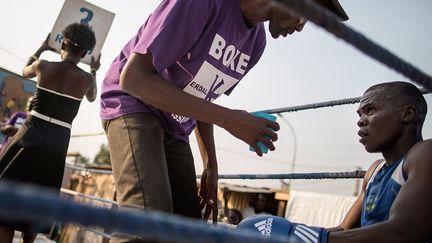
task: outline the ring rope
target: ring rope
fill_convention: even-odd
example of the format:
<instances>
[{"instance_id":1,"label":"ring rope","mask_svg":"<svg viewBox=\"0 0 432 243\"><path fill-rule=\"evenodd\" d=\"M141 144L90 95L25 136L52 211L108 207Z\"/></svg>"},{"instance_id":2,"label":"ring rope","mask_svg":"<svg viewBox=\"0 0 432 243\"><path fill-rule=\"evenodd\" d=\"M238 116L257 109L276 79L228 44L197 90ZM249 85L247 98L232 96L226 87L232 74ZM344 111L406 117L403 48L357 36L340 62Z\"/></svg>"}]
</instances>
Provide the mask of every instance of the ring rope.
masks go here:
<instances>
[{"instance_id":1,"label":"ring rope","mask_svg":"<svg viewBox=\"0 0 432 243\"><path fill-rule=\"evenodd\" d=\"M70 195L79 197L88 199L97 201L114 205L115 205L119 204L115 201L90 195L81 193L71 190L63 188L62 187L60 191L62 192L62 193Z\"/></svg>"},{"instance_id":2,"label":"ring rope","mask_svg":"<svg viewBox=\"0 0 432 243\"><path fill-rule=\"evenodd\" d=\"M113 171L104 169L105 170L99 169L95 169L89 168L82 166L73 165L68 163L66 163L65 166L72 169L76 170L80 170L86 172L94 173L105 174L112 174L112 172Z\"/></svg>"},{"instance_id":3,"label":"ring rope","mask_svg":"<svg viewBox=\"0 0 432 243\"><path fill-rule=\"evenodd\" d=\"M50 224L54 221L64 223L77 223L86 227L99 226L107 230L111 230L131 234L150 239L158 239L177 242L228 242L289 242L287 237L276 236L270 240L246 230L237 230L235 231L208 225L201 221L164 213L148 211L144 212L133 210L112 210L105 208L93 207L68 201L61 200L57 194L42 188L33 186L25 186L3 182L0 185L0 217L7 220L24 220L32 222L38 222L42 224Z\"/></svg>"},{"instance_id":4,"label":"ring rope","mask_svg":"<svg viewBox=\"0 0 432 243\"><path fill-rule=\"evenodd\" d=\"M217 176L220 179L341 179L360 178L364 178L365 170L354 170L356 171L340 172L330 172L308 173L297 173L275 174L244 174L222 175ZM111 174L111 171L94 169L89 169L85 167L82 167L74 165L66 164L66 166L76 170L79 170L97 173ZM197 175L196 178L201 178L201 175Z\"/></svg>"},{"instance_id":5,"label":"ring rope","mask_svg":"<svg viewBox=\"0 0 432 243\"><path fill-rule=\"evenodd\" d=\"M105 135L105 132L93 132L95 133L79 134L75 134L71 135L71 139L73 136L73 138L88 137L98 136Z\"/></svg>"},{"instance_id":6,"label":"ring rope","mask_svg":"<svg viewBox=\"0 0 432 243\"><path fill-rule=\"evenodd\" d=\"M410 79L426 88L427 90L432 91L432 77L417 68L411 64L403 60L391 52L370 40L364 35L341 23L333 13L309 0L276 0L284 5L298 14L306 18L339 38L344 40L365 54L379 61L394 70L402 74Z\"/></svg>"},{"instance_id":7,"label":"ring rope","mask_svg":"<svg viewBox=\"0 0 432 243\"><path fill-rule=\"evenodd\" d=\"M257 111L255 112L263 112L275 114L287 112L293 112L305 110L321 108L338 106L342 105L355 104L360 102L361 97L352 97L354 98L349 98L334 100L329 101L319 102L308 104L292 106L281 108L269 109ZM71 138L86 137L96 136L100 136L106 134L103 132L94 132L96 133L80 134L71 135ZM423 88L419 88L423 95L427 94L431 94L431 91L429 91Z\"/></svg>"},{"instance_id":8,"label":"ring rope","mask_svg":"<svg viewBox=\"0 0 432 243\"><path fill-rule=\"evenodd\" d=\"M361 98L362 97L357 97L353 98L350 98L337 100L322 102L308 104L304 105L292 106L284 108L271 109L259 111L262 112L271 113L275 113L294 112L304 110L321 108L326 107L330 107L342 105L359 103Z\"/></svg>"},{"instance_id":9,"label":"ring rope","mask_svg":"<svg viewBox=\"0 0 432 243\"><path fill-rule=\"evenodd\" d=\"M361 101L361 97L354 97L352 98L340 99L336 100L320 102L302 105L293 106L282 108L270 109L258 111L256 112L263 112L277 114L287 112L294 112L304 110L314 109L328 107L332 107L342 105L353 104L358 103ZM420 92L424 95L432 93L423 88L420 88Z\"/></svg>"},{"instance_id":10,"label":"ring rope","mask_svg":"<svg viewBox=\"0 0 432 243\"><path fill-rule=\"evenodd\" d=\"M219 175L218 179L248 179L253 180L276 179L348 179L363 178L366 172L367 171L361 170L357 170L350 172L330 172L308 173L298 173L276 174L247 174L225 175ZM201 178L201 175L197 175L197 178Z\"/></svg>"}]
</instances>

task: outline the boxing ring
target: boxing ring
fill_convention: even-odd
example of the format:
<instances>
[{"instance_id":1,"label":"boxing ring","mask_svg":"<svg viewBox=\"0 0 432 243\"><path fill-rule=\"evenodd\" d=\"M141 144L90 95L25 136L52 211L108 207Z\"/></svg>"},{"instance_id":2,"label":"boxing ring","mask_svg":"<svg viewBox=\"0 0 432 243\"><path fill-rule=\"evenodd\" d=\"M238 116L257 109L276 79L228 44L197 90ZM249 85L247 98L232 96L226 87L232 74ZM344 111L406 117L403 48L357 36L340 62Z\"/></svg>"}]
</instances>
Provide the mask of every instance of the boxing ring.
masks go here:
<instances>
[{"instance_id":1,"label":"boxing ring","mask_svg":"<svg viewBox=\"0 0 432 243\"><path fill-rule=\"evenodd\" d=\"M3 181L0 185L0 217L9 220L25 220L33 223L37 226L51 225L54 221L64 224L74 224L92 231L94 226L101 227L107 232L118 231L124 233L139 235L144 238L165 240L177 242L287 242L287 237L275 237L270 240L264 238L242 230L233 230L222 225L212 225L199 221L189 219L179 216L153 212L140 212L91 206L62 199L56 194L41 188L11 184ZM316 5L310 0L278 0L284 4L285 11L293 11L306 18L310 21L348 43L365 54L408 78L425 88L421 91L425 94L432 91L432 77L370 40L362 34L341 23L333 13ZM357 170L345 172L296 173L282 174L250 174L220 175L218 179L248 179L252 180L267 179L330 179L363 178L366 171ZM358 103L361 97L352 98L276 109L263 110L263 112L278 114L289 112ZM111 205L116 205L115 201L88 195L65 189L62 189L62 193L70 196L84 198ZM101 171L68 165L71 169L100 173ZM98 233L109 239L109 234L96 231Z\"/></svg>"}]
</instances>

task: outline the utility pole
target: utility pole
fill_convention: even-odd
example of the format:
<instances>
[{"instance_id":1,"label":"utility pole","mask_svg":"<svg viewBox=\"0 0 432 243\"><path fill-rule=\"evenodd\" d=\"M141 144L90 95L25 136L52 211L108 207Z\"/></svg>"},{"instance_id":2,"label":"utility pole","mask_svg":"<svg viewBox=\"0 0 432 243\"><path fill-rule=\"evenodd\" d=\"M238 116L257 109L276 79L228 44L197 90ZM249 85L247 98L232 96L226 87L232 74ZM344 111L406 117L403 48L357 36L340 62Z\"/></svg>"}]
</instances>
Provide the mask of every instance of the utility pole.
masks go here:
<instances>
[{"instance_id":1,"label":"utility pole","mask_svg":"<svg viewBox=\"0 0 432 243\"><path fill-rule=\"evenodd\" d=\"M361 184L362 179L360 178L359 178L355 179L354 193L353 194L354 196L358 196L360 192ZM356 170L361 170L362 168L360 166L356 166Z\"/></svg>"}]
</instances>

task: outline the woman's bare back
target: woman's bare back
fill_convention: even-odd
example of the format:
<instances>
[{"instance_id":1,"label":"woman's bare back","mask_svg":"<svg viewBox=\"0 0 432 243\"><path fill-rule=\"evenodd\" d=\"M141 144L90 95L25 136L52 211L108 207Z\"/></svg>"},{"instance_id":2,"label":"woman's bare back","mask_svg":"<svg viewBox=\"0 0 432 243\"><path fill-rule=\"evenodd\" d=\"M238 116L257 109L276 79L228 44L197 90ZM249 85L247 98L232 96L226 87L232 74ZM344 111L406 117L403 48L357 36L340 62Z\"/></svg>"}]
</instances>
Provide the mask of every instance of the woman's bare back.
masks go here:
<instances>
[{"instance_id":1,"label":"woman's bare back","mask_svg":"<svg viewBox=\"0 0 432 243\"><path fill-rule=\"evenodd\" d=\"M81 99L91 90L93 86L94 80L93 76L79 68L79 67L72 63L66 62L50 62L41 60L37 68L37 81L38 85L44 88L52 90L57 92L75 97Z\"/></svg>"}]
</instances>

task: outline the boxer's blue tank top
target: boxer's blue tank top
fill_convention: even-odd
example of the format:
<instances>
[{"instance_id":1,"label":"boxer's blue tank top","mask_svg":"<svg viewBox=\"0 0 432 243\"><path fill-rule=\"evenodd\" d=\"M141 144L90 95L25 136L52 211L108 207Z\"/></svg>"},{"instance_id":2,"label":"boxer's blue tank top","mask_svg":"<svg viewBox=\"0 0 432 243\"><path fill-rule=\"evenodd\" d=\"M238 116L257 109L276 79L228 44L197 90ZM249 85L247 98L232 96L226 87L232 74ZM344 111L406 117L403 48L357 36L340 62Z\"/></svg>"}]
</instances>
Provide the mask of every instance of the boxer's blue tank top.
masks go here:
<instances>
[{"instance_id":1,"label":"boxer's blue tank top","mask_svg":"<svg viewBox=\"0 0 432 243\"><path fill-rule=\"evenodd\" d=\"M386 165L385 160L378 164L373 172L366 188L361 214L361 227L388 220L389 212L394 201L402 186L406 183L407 177L403 170L405 156L402 157L390 165ZM428 242L432 242L432 237L429 237Z\"/></svg>"},{"instance_id":2,"label":"boxer's blue tank top","mask_svg":"<svg viewBox=\"0 0 432 243\"><path fill-rule=\"evenodd\" d=\"M402 168L404 163L405 156L404 156L388 166L383 160L375 169L367 185L363 202L361 216L361 225L362 227L385 221L388 219L390 209L401 187L404 185L407 178Z\"/></svg>"}]
</instances>

